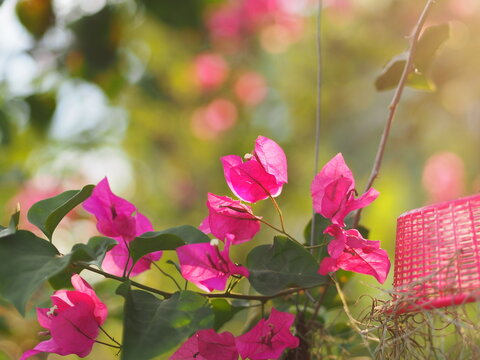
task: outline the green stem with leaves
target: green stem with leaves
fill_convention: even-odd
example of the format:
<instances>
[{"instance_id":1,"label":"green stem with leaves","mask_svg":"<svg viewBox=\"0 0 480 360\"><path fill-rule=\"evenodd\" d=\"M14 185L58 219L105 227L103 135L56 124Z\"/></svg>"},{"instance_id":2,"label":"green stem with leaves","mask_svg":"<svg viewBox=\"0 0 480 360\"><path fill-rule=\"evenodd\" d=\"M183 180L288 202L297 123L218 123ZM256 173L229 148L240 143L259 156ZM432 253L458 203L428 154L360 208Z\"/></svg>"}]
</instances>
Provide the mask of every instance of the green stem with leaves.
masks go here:
<instances>
[{"instance_id":1,"label":"green stem with leaves","mask_svg":"<svg viewBox=\"0 0 480 360\"><path fill-rule=\"evenodd\" d=\"M428 0L416 24L412 34L410 37L410 46L409 46L407 59L400 79L389 107L389 114L380 141L372 170L365 189L365 192L371 188L379 173L386 147L386 145L390 132L392 123L395 116L397 107L399 103L409 75L414 69L414 60L417 46L420 34L429 12L435 1L433 0ZM357 227L360 221L362 209L358 209L355 214L354 223L353 227Z\"/></svg>"},{"instance_id":2,"label":"green stem with leaves","mask_svg":"<svg viewBox=\"0 0 480 360\"><path fill-rule=\"evenodd\" d=\"M248 300L267 301L277 297L289 295L301 291L324 285L309 286L311 287L293 288L287 289L272 295L246 295L227 292L217 293L203 293L198 292L196 293L207 298L226 298ZM172 297L173 293L166 292L137 282L127 278L114 275L95 268L87 264L80 263L74 263L75 266L81 267L84 269L101 275L107 278L122 282L129 280L132 286L161 296L165 298Z\"/></svg>"}]
</instances>

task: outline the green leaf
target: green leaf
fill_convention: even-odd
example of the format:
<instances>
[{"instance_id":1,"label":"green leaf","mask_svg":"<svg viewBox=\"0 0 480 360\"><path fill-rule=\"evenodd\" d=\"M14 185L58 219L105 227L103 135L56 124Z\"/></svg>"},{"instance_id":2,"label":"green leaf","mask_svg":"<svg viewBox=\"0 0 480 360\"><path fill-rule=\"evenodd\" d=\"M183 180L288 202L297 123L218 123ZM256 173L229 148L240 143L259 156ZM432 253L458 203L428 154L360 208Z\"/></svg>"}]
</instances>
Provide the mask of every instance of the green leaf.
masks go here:
<instances>
[{"instance_id":1,"label":"green leaf","mask_svg":"<svg viewBox=\"0 0 480 360\"><path fill-rule=\"evenodd\" d=\"M142 257L152 252L168 250L174 250L178 247L187 244L210 242L210 238L204 233L197 228L189 225L184 225L182 226L174 227L163 231L153 232L148 232L134 239L129 245L133 260L136 262Z\"/></svg>"},{"instance_id":2,"label":"green leaf","mask_svg":"<svg viewBox=\"0 0 480 360\"><path fill-rule=\"evenodd\" d=\"M224 299L214 299L210 300L210 304L211 303L215 318L213 328L217 331L227 322L232 319L235 314L240 311L246 308L246 306L235 306L230 303Z\"/></svg>"},{"instance_id":3,"label":"green leaf","mask_svg":"<svg viewBox=\"0 0 480 360\"><path fill-rule=\"evenodd\" d=\"M427 76L422 73L418 72L413 72L411 73L410 73L407 79L406 85L412 88L425 91L433 91L437 90L435 85Z\"/></svg>"},{"instance_id":4,"label":"green leaf","mask_svg":"<svg viewBox=\"0 0 480 360\"><path fill-rule=\"evenodd\" d=\"M5 229L5 227L1 227L0 232L0 238L11 235L17 232L20 212L16 211L11 217L9 224Z\"/></svg>"},{"instance_id":5,"label":"green leaf","mask_svg":"<svg viewBox=\"0 0 480 360\"><path fill-rule=\"evenodd\" d=\"M0 294L12 303L18 310L23 315L25 311L25 306L34 291L38 289L40 285L50 277L61 271L68 265L69 259L65 257L60 257L56 248L49 242L36 236L32 233L24 230L20 230L13 234L0 239Z\"/></svg>"},{"instance_id":6,"label":"green leaf","mask_svg":"<svg viewBox=\"0 0 480 360\"><path fill-rule=\"evenodd\" d=\"M51 240L55 229L59 223L71 210L90 196L95 185L88 185L79 190L70 190L62 193L54 197L43 200L36 203L30 208L27 216L29 221L36 226Z\"/></svg>"},{"instance_id":7,"label":"green leaf","mask_svg":"<svg viewBox=\"0 0 480 360\"><path fill-rule=\"evenodd\" d=\"M324 240L325 236L323 232L331 223L330 220L317 213L315 215L315 235L314 244L316 245L321 244ZM304 230L304 236L305 244L310 245L311 232L312 224L312 220L310 220L306 226Z\"/></svg>"},{"instance_id":8,"label":"green leaf","mask_svg":"<svg viewBox=\"0 0 480 360\"><path fill-rule=\"evenodd\" d=\"M377 91L389 90L396 87L401 77L404 67L406 63L407 56L406 52L396 56L389 61L375 81L375 86Z\"/></svg>"},{"instance_id":9,"label":"green leaf","mask_svg":"<svg viewBox=\"0 0 480 360\"><path fill-rule=\"evenodd\" d=\"M420 72L425 73L429 68L434 57L436 53L440 47L449 37L450 29L449 24L441 24L428 27L423 32L418 42L415 57L415 66Z\"/></svg>"},{"instance_id":10,"label":"green leaf","mask_svg":"<svg viewBox=\"0 0 480 360\"><path fill-rule=\"evenodd\" d=\"M178 346L198 329L213 328L213 313L208 301L202 296L190 291L182 291L176 293L166 300L161 300L148 292L137 290L131 290L128 280L117 289L117 293L125 297L124 314L123 349L121 355L121 360L140 360L149 359L162 354Z\"/></svg>"},{"instance_id":11,"label":"green leaf","mask_svg":"<svg viewBox=\"0 0 480 360\"><path fill-rule=\"evenodd\" d=\"M86 264L92 264L100 267L107 251L111 250L117 243L117 241L111 238L98 236L90 238L87 244L76 244L72 247L71 252L64 256L68 260L66 268L54 276L48 279L50 284L54 289L61 289L70 286L70 279L72 274L81 272L83 269L82 267L71 265L75 262L80 261Z\"/></svg>"},{"instance_id":12,"label":"green leaf","mask_svg":"<svg viewBox=\"0 0 480 360\"><path fill-rule=\"evenodd\" d=\"M290 287L309 287L326 283L326 277L317 274L319 265L313 256L305 249L300 245L282 236L276 236L273 245L262 245L255 248L250 252L247 258L247 266L250 272L249 280L252 286L260 293L266 295L272 295Z\"/></svg>"},{"instance_id":13,"label":"green leaf","mask_svg":"<svg viewBox=\"0 0 480 360\"><path fill-rule=\"evenodd\" d=\"M420 90L435 91L435 86L429 78L428 80L427 74L436 53L439 48L449 37L449 24L443 24L426 28L418 42L413 65L415 71L410 74L407 79L406 85ZM388 90L396 87L400 80L408 55L408 53L404 52L394 57L389 61L375 81L375 86L378 91Z\"/></svg>"}]
</instances>

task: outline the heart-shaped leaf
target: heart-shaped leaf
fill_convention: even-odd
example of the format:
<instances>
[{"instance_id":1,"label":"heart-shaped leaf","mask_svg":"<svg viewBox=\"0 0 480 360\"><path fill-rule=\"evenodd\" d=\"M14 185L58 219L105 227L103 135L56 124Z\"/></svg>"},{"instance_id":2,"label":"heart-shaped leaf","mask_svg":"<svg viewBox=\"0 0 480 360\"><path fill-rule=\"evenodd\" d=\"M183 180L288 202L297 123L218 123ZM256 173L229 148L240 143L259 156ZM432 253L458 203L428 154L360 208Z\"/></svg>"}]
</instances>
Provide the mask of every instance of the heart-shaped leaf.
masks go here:
<instances>
[{"instance_id":1,"label":"heart-shaped leaf","mask_svg":"<svg viewBox=\"0 0 480 360\"><path fill-rule=\"evenodd\" d=\"M209 242L210 238L204 233L197 228L189 225L183 225L156 232L148 232L134 239L129 245L132 257L135 263L142 257L152 252L168 250L174 250L178 247L188 244Z\"/></svg>"},{"instance_id":2,"label":"heart-shaped leaf","mask_svg":"<svg viewBox=\"0 0 480 360\"><path fill-rule=\"evenodd\" d=\"M58 273L68 266L69 259L64 257L60 257L58 251L52 244L28 231L20 230L13 234L0 239L0 294L11 302L18 310L22 314L24 314L26 303L33 293L44 282L50 277Z\"/></svg>"},{"instance_id":3,"label":"heart-shaped leaf","mask_svg":"<svg viewBox=\"0 0 480 360\"><path fill-rule=\"evenodd\" d=\"M71 252L64 256L68 259L66 268L54 276L49 278L50 285L55 289L62 289L70 286L70 279L72 274L81 272L84 267L75 266L73 262L81 262L85 264L92 264L101 267L105 254L117 244L117 241L111 238L105 237L91 237L87 244L75 244L72 248Z\"/></svg>"},{"instance_id":4,"label":"heart-shaped leaf","mask_svg":"<svg viewBox=\"0 0 480 360\"><path fill-rule=\"evenodd\" d=\"M178 346L187 338L199 329L212 328L214 319L213 313L209 302L202 296L189 291L182 291L176 293L166 300L161 300L149 292L131 289L128 281L118 288L117 292L125 298L124 313L124 321L123 346L121 356L121 360L146 360L162 354Z\"/></svg>"},{"instance_id":5,"label":"heart-shaped leaf","mask_svg":"<svg viewBox=\"0 0 480 360\"><path fill-rule=\"evenodd\" d=\"M61 220L74 208L89 197L95 185L88 185L79 190L72 190L66 191L54 197L43 200L36 203L29 209L27 216L29 221L40 229L47 237L50 241L52 238L53 232Z\"/></svg>"},{"instance_id":6,"label":"heart-shaped leaf","mask_svg":"<svg viewBox=\"0 0 480 360\"><path fill-rule=\"evenodd\" d=\"M326 277L317 274L319 265L313 256L300 245L282 236L276 236L273 245L262 245L255 248L250 252L247 258L247 266L250 272L249 280L252 286L260 293L266 295L272 295L290 287L309 287L326 283Z\"/></svg>"}]
</instances>

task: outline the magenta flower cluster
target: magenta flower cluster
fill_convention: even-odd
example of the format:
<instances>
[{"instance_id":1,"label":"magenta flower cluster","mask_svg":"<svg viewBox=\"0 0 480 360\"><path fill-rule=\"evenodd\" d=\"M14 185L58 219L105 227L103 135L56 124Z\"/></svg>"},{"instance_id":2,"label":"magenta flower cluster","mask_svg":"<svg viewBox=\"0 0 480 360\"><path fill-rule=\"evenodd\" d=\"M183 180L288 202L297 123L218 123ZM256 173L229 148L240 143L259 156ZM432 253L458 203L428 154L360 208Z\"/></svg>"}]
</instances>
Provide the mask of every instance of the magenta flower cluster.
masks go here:
<instances>
[{"instance_id":1,"label":"magenta flower cluster","mask_svg":"<svg viewBox=\"0 0 480 360\"><path fill-rule=\"evenodd\" d=\"M236 155L229 155L221 158L226 181L231 191L241 200L235 200L225 196L208 193L207 206L209 214L201 223L200 230L217 238L225 244L222 252L218 248L218 244L214 241L210 244L190 244L177 248L177 252L183 277L205 291L224 290L226 286L228 278L233 275L249 276L248 268L236 265L231 260L229 254L230 246L251 240L260 229L260 217L254 215L250 206L240 202L254 203L280 194L283 186L287 181L287 162L285 154L279 145L272 140L260 135L256 140L254 151L250 154L245 155L244 159Z\"/></svg>"},{"instance_id":2,"label":"magenta flower cluster","mask_svg":"<svg viewBox=\"0 0 480 360\"><path fill-rule=\"evenodd\" d=\"M380 283L384 283L390 268L390 263L387 252L380 248L379 241L365 240L357 229L345 230L345 217L352 211L365 207L374 201L379 195L377 190L371 188L359 198L355 198L355 181L352 173L345 162L343 156L339 153L327 163L315 177L311 186L314 211L331 220L332 224L323 232L333 237L328 246L328 252L330 256L323 259L318 272L323 275L341 269L374 276Z\"/></svg>"},{"instance_id":3,"label":"magenta flower cluster","mask_svg":"<svg viewBox=\"0 0 480 360\"><path fill-rule=\"evenodd\" d=\"M210 243L197 243L180 246L176 250L182 276L206 292L225 290L230 277L249 277L249 269L233 262L230 257L231 246L251 240L259 231L262 218L254 214L249 204L270 198L276 204L274 198L282 193L283 185L288 182L286 156L280 146L271 139L259 136L256 140L253 152L244 156L229 155L221 158L226 182L238 200L209 193L207 199L208 216L201 222L200 230L215 237ZM366 240L357 229L346 229L345 219L351 212L367 206L380 194L373 187L359 197L355 197L355 179L340 153L333 157L314 178L311 188L314 210L332 222L323 232L331 237L327 248L329 256L322 259L318 272L323 275L341 269L374 276L382 284L385 280L391 267L387 253L380 248L379 241ZM71 279L75 291L59 290L52 297L53 308L37 308L38 321L50 338L24 353L21 360L42 352L64 355L74 354L83 357L89 354L107 315L107 308L98 298L92 288L76 273ZM291 334L290 329L295 319L294 315L272 309L268 319L262 319L248 332L237 337L228 332L218 333L211 329L199 331L185 342L172 356L170 360L237 360L239 355L243 359L258 360L279 358L286 348L296 348L299 344L299 339ZM106 255L102 265L104 271L124 278L137 275L149 269L152 263L160 259L162 252L158 251L146 255L134 264L131 257L129 244L137 237L154 229L147 217L140 213L134 205L112 193L106 177L99 182L82 206L96 217L98 232L119 242Z\"/></svg>"},{"instance_id":4,"label":"magenta flower cluster","mask_svg":"<svg viewBox=\"0 0 480 360\"><path fill-rule=\"evenodd\" d=\"M286 348L295 349L299 344L299 339L291 334L290 329L295 319L293 314L278 311L273 307L268 319L262 319L249 331L241 336L235 337L229 332L225 332L218 334L212 329L199 331L186 341L170 358L170 360L237 360L239 355L244 359L257 360L278 359Z\"/></svg>"},{"instance_id":5,"label":"magenta flower cluster","mask_svg":"<svg viewBox=\"0 0 480 360\"><path fill-rule=\"evenodd\" d=\"M50 339L39 343L31 350L25 352L20 360L24 360L42 352L59 354L63 356L73 354L83 357L87 356L91 351L93 345L99 333L100 326L105 322L108 311L104 303L100 301L94 291L87 282L82 279L79 275L75 274L70 278L75 291L63 290L56 291L51 297L53 306L50 308L37 308L37 318L40 325L47 330L43 335L51 336Z\"/></svg>"}]
</instances>

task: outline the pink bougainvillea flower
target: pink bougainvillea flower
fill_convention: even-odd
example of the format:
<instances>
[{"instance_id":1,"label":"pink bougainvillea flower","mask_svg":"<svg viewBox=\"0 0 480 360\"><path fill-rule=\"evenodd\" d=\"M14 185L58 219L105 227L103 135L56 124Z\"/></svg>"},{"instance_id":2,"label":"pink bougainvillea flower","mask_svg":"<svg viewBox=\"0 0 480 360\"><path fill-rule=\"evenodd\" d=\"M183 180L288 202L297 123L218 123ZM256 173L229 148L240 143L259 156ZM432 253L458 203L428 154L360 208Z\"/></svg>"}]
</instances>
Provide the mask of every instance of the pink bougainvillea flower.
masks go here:
<instances>
[{"instance_id":1,"label":"pink bougainvillea flower","mask_svg":"<svg viewBox=\"0 0 480 360\"><path fill-rule=\"evenodd\" d=\"M243 204L239 201L209 193L208 195L207 206L209 210L209 215L202 222L200 229L206 233L211 233L223 242L229 235L234 245L252 239L260 229L260 223L257 218L253 213L251 207Z\"/></svg>"},{"instance_id":2,"label":"pink bougainvillea flower","mask_svg":"<svg viewBox=\"0 0 480 360\"><path fill-rule=\"evenodd\" d=\"M328 245L328 251L329 255L333 258L338 258L343 252L346 246L353 248L357 248L372 247L376 249L380 247L379 241L370 240L364 239L358 230L354 229L345 230L337 225L331 225L325 229L324 233L331 235L333 238Z\"/></svg>"},{"instance_id":3,"label":"pink bougainvillea flower","mask_svg":"<svg viewBox=\"0 0 480 360\"><path fill-rule=\"evenodd\" d=\"M221 86L227 76L229 70L228 65L222 56L212 53L205 53L197 56L194 60L194 69L195 77L197 82L203 90L208 91L214 90Z\"/></svg>"},{"instance_id":4,"label":"pink bougainvillea flower","mask_svg":"<svg viewBox=\"0 0 480 360\"><path fill-rule=\"evenodd\" d=\"M281 193L284 184L288 182L287 175L287 162L285 154L279 145L272 140L260 135L256 140L255 147L253 154L247 154L245 163L240 156L230 155L221 158L226 181L233 193L239 198L244 201L252 203L268 198L269 196L276 197Z\"/></svg>"},{"instance_id":5,"label":"pink bougainvillea flower","mask_svg":"<svg viewBox=\"0 0 480 360\"><path fill-rule=\"evenodd\" d=\"M232 239L227 237L224 248L221 252L216 244L212 243L201 243L184 245L176 249L181 269L182 276L187 280L193 283L201 289L208 292L215 290L224 290L226 286L228 278L232 275L239 275L249 277L249 272L247 268L234 264L229 257L229 249Z\"/></svg>"},{"instance_id":6,"label":"pink bougainvillea flower","mask_svg":"<svg viewBox=\"0 0 480 360\"><path fill-rule=\"evenodd\" d=\"M153 227L148 218L142 214L138 212L136 207L126 200L114 194L111 190L107 178L103 178L95 187L91 195L83 204L85 210L95 215L97 222L97 228L103 235L111 237L118 241L118 244L107 253L102 264L103 269L108 272L115 275L120 276L124 275L125 267L131 266L127 244L133 240L136 236L140 236L146 232L153 231ZM143 257L136 263L130 275L135 276L150 268L151 262L160 259L162 252L154 252Z\"/></svg>"},{"instance_id":7,"label":"pink bougainvillea flower","mask_svg":"<svg viewBox=\"0 0 480 360\"><path fill-rule=\"evenodd\" d=\"M262 319L248 332L240 336L235 339L239 353L243 359L257 360L272 359L278 359L286 348L296 348L299 344L299 339L291 334L290 329L295 319L293 314L278 311L273 307L268 320Z\"/></svg>"},{"instance_id":8,"label":"pink bougainvillea flower","mask_svg":"<svg viewBox=\"0 0 480 360\"><path fill-rule=\"evenodd\" d=\"M381 249L378 241L364 239L357 229L344 230L336 225L331 225L324 231L335 238L328 244L328 252L331 257L327 257L322 260L318 273L324 275L341 269L374 276L382 285L385 281L390 269L390 261L385 250Z\"/></svg>"},{"instance_id":9,"label":"pink bougainvillea flower","mask_svg":"<svg viewBox=\"0 0 480 360\"><path fill-rule=\"evenodd\" d=\"M37 317L40 325L46 329L51 338L40 343L31 350L27 351L22 355L21 360L23 360L42 352L55 353L63 356L71 354L75 354L81 357L87 356L91 351L92 347L99 332L99 328L104 322L107 316L108 311L104 303L101 302L90 285L81 278L78 274L73 274L71 281L76 291L59 290L51 296L53 308L37 308Z\"/></svg>"},{"instance_id":10,"label":"pink bougainvillea flower","mask_svg":"<svg viewBox=\"0 0 480 360\"><path fill-rule=\"evenodd\" d=\"M212 329L201 330L196 333L190 338L171 356L169 360L238 360L238 353L235 342L234 336L230 332L225 332L218 334Z\"/></svg>"},{"instance_id":11,"label":"pink bougainvillea flower","mask_svg":"<svg viewBox=\"0 0 480 360\"><path fill-rule=\"evenodd\" d=\"M326 218L331 219L332 223L345 227L344 219L350 212L366 206L375 200L379 194L377 190L371 188L364 194L356 199L355 196L355 181L352 173L346 164L341 153L339 153L327 163L315 177L311 185L311 192L315 211Z\"/></svg>"}]
</instances>

